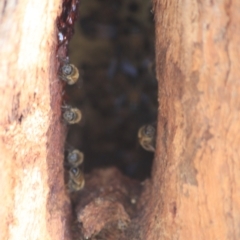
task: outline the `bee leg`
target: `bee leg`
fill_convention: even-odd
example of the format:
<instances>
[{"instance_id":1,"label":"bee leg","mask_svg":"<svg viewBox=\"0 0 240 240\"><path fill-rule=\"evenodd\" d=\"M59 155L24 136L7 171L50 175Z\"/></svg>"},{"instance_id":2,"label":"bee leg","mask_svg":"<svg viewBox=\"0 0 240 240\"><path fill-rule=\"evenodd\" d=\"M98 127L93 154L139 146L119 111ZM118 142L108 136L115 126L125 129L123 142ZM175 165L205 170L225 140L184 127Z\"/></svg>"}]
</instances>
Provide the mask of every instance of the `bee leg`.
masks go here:
<instances>
[{"instance_id":1,"label":"bee leg","mask_svg":"<svg viewBox=\"0 0 240 240\"><path fill-rule=\"evenodd\" d=\"M59 74L58 77L65 82L66 82L70 81L64 76Z\"/></svg>"}]
</instances>

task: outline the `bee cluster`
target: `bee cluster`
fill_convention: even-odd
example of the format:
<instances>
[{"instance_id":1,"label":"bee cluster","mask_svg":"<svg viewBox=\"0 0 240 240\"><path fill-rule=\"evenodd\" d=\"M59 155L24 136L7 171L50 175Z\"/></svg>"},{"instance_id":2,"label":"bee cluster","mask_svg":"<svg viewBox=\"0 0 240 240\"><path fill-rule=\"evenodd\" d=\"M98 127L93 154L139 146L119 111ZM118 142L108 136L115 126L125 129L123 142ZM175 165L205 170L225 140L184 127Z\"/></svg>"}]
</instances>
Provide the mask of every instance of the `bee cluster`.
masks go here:
<instances>
[{"instance_id":1,"label":"bee cluster","mask_svg":"<svg viewBox=\"0 0 240 240\"><path fill-rule=\"evenodd\" d=\"M74 150L69 152L67 158L67 162L70 168L69 167L68 174L68 180L69 178L67 185L69 192L79 191L83 188L85 183L84 176L83 172L81 168L84 158L84 154L78 150ZM60 68L58 74L59 78L65 82L69 85L73 85L74 84L78 81L79 77L79 70L74 65L69 63L69 59L68 57L64 59L61 59L61 63ZM73 107L69 105L64 105L66 106L62 106L62 117L65 123L70 124L68 125L76 124L80 122L82 118L82 114L80 109Z\"/></svg>"},{"instance_id":2,"label":"bee cluster","mask_svg":"<svg viewBox=\"0 0 240 240\"><path fill-rule=\"evenodd\" d=\"M81 150L89 160L84 167L87 173L96 167L116 165L127 175L136 178L144 179L150 175L152 156L151 152L155 151L156 128L150 124L153 127L139 127L143 124L156 120L157 93L156 89L157 83L155 74L153 35L150 30L154 28L152 22L152 15L147 11L143 15L141 9L149 9L150 4L146 2L141 7L141 1L111 1L105 0L101 1L101 10L96 13L95 7L100 5L98 0L81 2L81 16L76 25L76 36L78 40L71 41L70 50L72 57L68 58L68 45L74 33L74 24L77 18L79 0L63 0L62 12L56 20L58 32L58 44L57 53L60 66L58 72L59 79L66 86L65 91L69 93L69 102L65 98L62 108L62 120L69 125L74 125L69 128L67 140L71 145L77 148L81 142ZM78 166L71 165L66 157L68 179L83 179L82 164ZM66 180L68 187L71 192L80 187L69 187L76 184L75 180ZM84 72L84 88L71 87L80 84ZM78 123L82 123L87 113L87 119L84 128L79 127ZM80 106L80 110L71 102L77 102ZM77 62L77 67L82 66L80 71L72 62ZM144 152L139 145L144 149L149 152ZM81 49L80 53L75 49ZM145 159L150 159L149 163Z\"/></svg>"},{"instance_id":3,"label":"bee cluster","mask_svg":"<svg viewBox=\"0 0 240 240\"><path fill-rule=\"evenodd\" d=\"M62 12L58 18L57 16L58 40L58 49L57 47L58 54L61 47L66 51L69 42L74 32L74 24L76 20L77 16L79 0L64 0L62 7ZM84 154L80 151L76 149L68 152L66 159L66 166L68 170L68 178L67 187L69 192L73 192L81 190L84 186L85 183L83 170L82 167L84 159ZM80 74L78 68L70 62L69 57L61 57L57 56L60 63L60 66L58 72L58 77L64 82L69 85L72 85L76 83L80 77ZM75 107L68 105L64 105L62 108L62 118L65 123L70 125L79 123L82 119L82 115L81 110Z\"/></svg>"},{"instance_id":4,"label":"bee cluster","mask_svg":"<svg viewBox=\"0 0 240 240\"><path fill-rule=\"evenodd\" d=\"M84 186L85 182L84 178L84 174L82 168L83 163L84 159L84 154L80 151L76 149L70 151L67 156L67 162L69 166L69 177L67 185L69 192L73 192L81 190Z\"/></svg>"}]
</instances>

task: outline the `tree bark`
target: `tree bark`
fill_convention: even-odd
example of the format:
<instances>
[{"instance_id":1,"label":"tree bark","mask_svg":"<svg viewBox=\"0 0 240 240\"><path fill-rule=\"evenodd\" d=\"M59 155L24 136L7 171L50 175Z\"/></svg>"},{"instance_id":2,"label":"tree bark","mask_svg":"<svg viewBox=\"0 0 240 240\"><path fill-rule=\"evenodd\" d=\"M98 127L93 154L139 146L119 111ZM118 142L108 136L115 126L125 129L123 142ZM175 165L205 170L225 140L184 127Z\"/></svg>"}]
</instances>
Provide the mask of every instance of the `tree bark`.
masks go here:
<instances>
[{"instance_id":1,"label":"tree bark","mask_svg":"<svg viewBox=\"0 0 240 240\"><path fill-rule=\"evenodd\" d=\"M236 0L228 1L195 1L155 0L157 78L159 82L159 105L157 149L152 175L152 184L150 196L142 220L143 239L155 240L172 239L186 240L191 239L203 240L208 239L240 239L240 134L240 67L239 63L240 55L240 30L239 26L240 18L240 1Z\"/></svg>"},{"instance_id":2,"label":"tree bark","mask_svg":"<svg viewBox=\"0 0 240 240\"><path fill-rule=\"evenodd\" d=\"M157 240L161 239L219 239L240 239L240 149L239 125L240 113L240 69L239 65L240 51L240 4L239 0L225 1L195 1L155 0L157 77L159 82L159 105L157 147L151 182L147 181L141 203L144 208L139 226L134 225L131 239ZM61 1L8 0L0 2L0 37L1 56L0 69L1 74L0 87L1 98L0 119L0 178L2 196L0 200L0 239L69 239L68 224L70 205L64 186L63 171L63 146L65 130L60 120L61 110L62 86L56 75L58 64L56 60L56 25L55 20L60 11Z\"/></svg>"},{"instance_id":3,"label":"tree bark","mask_svg":"<svg viewBox=\"0 0 240 240\"><path fill-rule=\"evenodd\" d=\"M56 24L55 20L61 9L61 1L57 0L52 1L44 0L39 1L33 0L16 1L12 0L0 1L0 56L1 60L0 65L1 78L0 83L1 104L0 113L0 166L1 172L0 177L1 187L0 210L1 219L0 228L0 239L69 239L66 220L69 213L69 201L65 191L63 176L63 154L64 128L60 121L61 110L62 86L56 74L58 66L56 59L56 49L57 41Z\"/></svg>"}]
</instances>

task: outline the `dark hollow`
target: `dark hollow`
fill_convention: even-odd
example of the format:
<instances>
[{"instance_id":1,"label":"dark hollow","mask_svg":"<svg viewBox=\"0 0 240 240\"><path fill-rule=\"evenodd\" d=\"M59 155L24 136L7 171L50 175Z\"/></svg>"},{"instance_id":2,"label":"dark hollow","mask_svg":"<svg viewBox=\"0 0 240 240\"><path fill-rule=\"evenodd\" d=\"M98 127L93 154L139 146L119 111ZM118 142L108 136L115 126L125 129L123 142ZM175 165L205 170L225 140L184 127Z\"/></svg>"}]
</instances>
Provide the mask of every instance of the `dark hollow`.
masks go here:
<instances>
[{"instance_id":1,"label":"dark hollow","mask_svg":"<svg viewBox=\"0 0 240 240\"><path fill-rule=\"evenodd\" d=\"M123 173L133 178L142 180L150 176L153 154L143 150L139 144L137 138L138 129L144 124L157 121L157 83L154 70L154 54L155 46L154 23L151 11L151 1L141 0L81 0L79 6L79 16L75 25L75 33L70 43L70 62L76 65L80 71L83 79L73 86L67 86L66 94L68 103L81 109L83 116L80 124L69 126L66 147L79 149L85 153L84 171L88 172L97 167L117 166Z\"/></svg>"}]
</instances>

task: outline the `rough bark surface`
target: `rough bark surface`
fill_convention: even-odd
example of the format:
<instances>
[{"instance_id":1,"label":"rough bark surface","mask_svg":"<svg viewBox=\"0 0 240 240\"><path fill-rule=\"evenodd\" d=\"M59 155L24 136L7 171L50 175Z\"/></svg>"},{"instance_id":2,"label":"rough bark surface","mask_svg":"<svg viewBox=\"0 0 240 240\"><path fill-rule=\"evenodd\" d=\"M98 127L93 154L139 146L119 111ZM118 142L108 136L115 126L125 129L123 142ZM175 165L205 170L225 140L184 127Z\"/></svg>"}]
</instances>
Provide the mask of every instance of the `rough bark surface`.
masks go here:
<instances>
[{"instance_id":1,"label":"rough bark surface","mask_svg":"<svg viewBox=\"0 0 240 240\"><path fill-rule=\"evenodd\" d=\"M163 239L195 239L199 240L212 239L240 239L240 134L240 80L240 69L239 65L240 53L240 1L236 0L228 1L197 1L155 0L157 77L159 82L159 109L157 149L152 175L152 185L149 200L145 207L145 213L142 219L142 239L156 240Z\"/></svg>"},{"instance_id":2,"label":"rough bark surface","mask_svg":"<svg viewBox=\"0 0 240 240\"><path fill-rule=\"evenodd\" d=\"M57 66L56 55L56 27L55 20L61 9L61 0L50 1L20 0L21 1L7 0L0 2L0 70L1 74L0 85L1 104L0 113L0 167L1 171L0 178L1 187L0 210L1 221L0 226L0 239L30 239L68 239L68 233L66 229L66 216L69 212L69 201L65 192L63 177L63 150L64 128L60 121L61 108L62 86L56 75Z\"/></svg>"},{"instance_id":3,"label":"rough bark surface","mask_svg":"<svg viewBox=\"0 0 240 240\"><path fill-rule=\"evenodd\" d=\"M155 0L157 77L159 82L159 110L157 148L151 181L147 181L143 195L139 202L139 218L133 221L129 230L129 239L157 240L162 239L219 239L240 239L240 148L240 124L240 69L239 65L240 51L240 4L239 0L225 1L200 1ZM69 213L69 200L65 192L63 175L63 149L64 129L60 121L61 108L62 86L56 75L57 64L56 59L56 33L55 20L60 10L60 1L9 0L0 2L0 70L1 74L0 87L1 98L0 119L0 180L1 184L0 213L1 218L0 229L0 239L69 239L66 220ZM91 224L86 221L91 214L86 214L88 209L100 212L113 203L105 202L99 200L88 207L85 212L78 212L79 220L85 222L85 229L90 231ZM100 231L101 227L95 228L93 232ZM120 219L125 219L125 212Z\"/></svg>"},{"instance_id":4,"label":"rough bark surface","mask_svg":"<svg viewBox=\"0 0 240 240\"><path fill-rule=\"evenodd\" d=\"M139 211L138 206L139 199L142 189L142 185L138 181L130 179L122 175L120 171L114 168L108 168L106 169L99 169L92 171L89 175L85 175L86 184L83 190L75 194L71 195L76 216L76 220L73 226L73 239L88 239L95 240L99 239L114 240L133 239L131 238L126 238L126 230L131 227L131 223L132 219L136 218Z\"/></svg>"}]
</instances>

